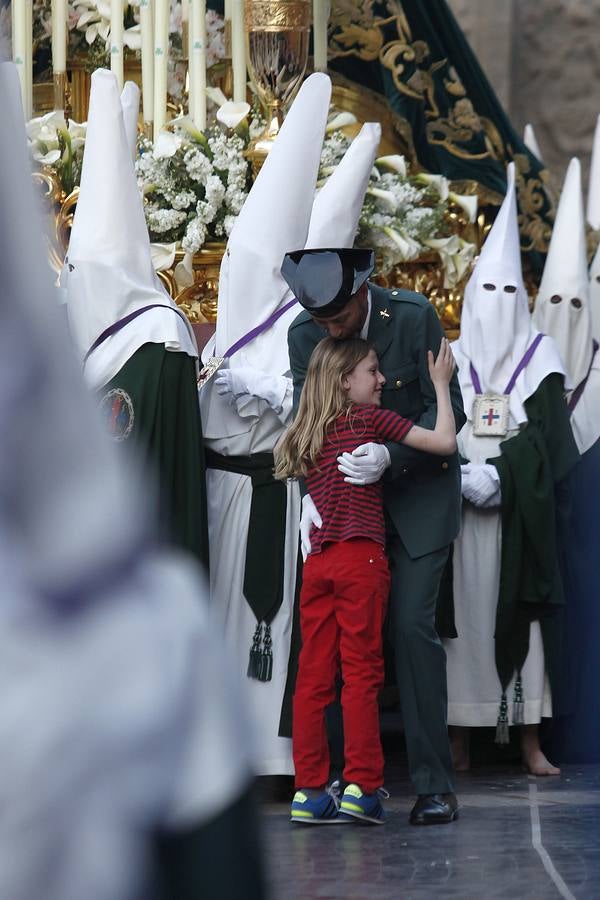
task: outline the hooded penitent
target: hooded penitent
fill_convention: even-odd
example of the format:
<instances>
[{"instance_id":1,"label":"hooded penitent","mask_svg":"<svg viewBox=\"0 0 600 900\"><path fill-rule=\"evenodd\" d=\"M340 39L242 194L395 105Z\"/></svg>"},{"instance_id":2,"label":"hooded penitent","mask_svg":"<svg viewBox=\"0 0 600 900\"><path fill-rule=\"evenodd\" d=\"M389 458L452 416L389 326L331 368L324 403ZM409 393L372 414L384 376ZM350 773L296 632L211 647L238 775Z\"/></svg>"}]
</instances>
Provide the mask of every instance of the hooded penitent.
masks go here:
<instances>
[{"instance_id":1,"label":"hooded penitent","mask_svg":"<svg viewBox=\"0 0 600 900\"><path fill-rule=\"evenodd\" d=\"M86 378L96 388L108 382L140 347L147 343L161 343L169 350L180 351L194 357L197 352L192 330L162 286L154 271L141 197L137 185L130 146L128 142L116 77L106 70L96 70L92 76L86 143L79 196L67 255L61 276L61 284L66 290L69 321L76 347L82 359L99 336L108 328L130 314L150 305L158 304L157 308L148 310L110 337L90 355L85 368Z\"/></svg>"},{"instance_id":2,"label":"hooded penitent","mask_svg":"<svg viewBox=\"0 0 600 900\"><path fill-rule=\"evenodd\" d=\"M595 129L590 167L587 204L587 220L591 227L596 230L600 229L600 116L598 116Z\"/></svg>"},{"instance_id":3,"label":"hooded penitent","mask_svg":"<svg viewBox=\"0 0 600 900\"><path fill-rule=\"evenodd\" d=\"M600 373L595 369L600 363L593 360L594 354L586 250L585 224L581 183L580 162L572 158L568 168L561 195L550 244L533 316L536 325L556 341L574 392L568 396L577 400L571 421L580 453L595 443L600 433ZM577 399L578 389L582 395Z\"/></svg>"},{"instance_id":4,"label":"hooded penitent","mask_svg":"<svg viewBox=\"0 0 600 900\"><path fill-rule=\"evenodd\" d=\"M471 419L476 391L472 376L472 368L477 372L482 392L504 395L513 375L537 336L529 311L527 293L523 282L517 213L514 163L509 163L507 175L508 183L506 196L485 242L474 270L465 289L461 320L461 334L453 349L459 370L459 378L467 417ZM553 341L542 337L528 364L517 379L510 393L510 427L528 421L523 404L548 374L554 372L565 373Z\"/></svg>"},{"instance_id":5,"label":"hooded penitent","mask_svg":"<svg viewBox=\"0 0 600 900\"><path fill-rule=\"evenodd\" d=\"M280 272L281 261L289 247L303 247L307 237L331 92L331 81L325 74L315 73L304 82L260 171L230 235L221 268L219 287L219 315L217 321L215 355L224 356L230 347L252 329L264 322L288 300L288 287ZM287 328L298 311L292 308L267 330L244 346L245 362L273 375L281 375L288 371Z\"/></svg>"},{"instance_id":6,"label":"hooded penitent","mask_svg":"<svg viewBox=\"0 0 600 900\"><path fill-rule=\"evenodd\" d=\"M330 247L352 247L354 242L365 194L381 137L381 126L377 123L365 123L335 170L318 193L313 204L308 235L305 246L306 249ZM287 250L297 249L290 246Z\"/></svg>"},{"instance_id":7,"label":"hooded penitent","mask_svg":"<svg viewBox=\"0 0 600 900\"><path fill-rule=\"evenodd\" d=\"M593 337L600 342L600 244L599 244L590 267L589 274L589 287L590 309L592 324L592 331Z\"/></svg>"},{"instance_id":8,"label":"hooded penitent","mask_svg":"<svg viewBox=\"0 0 600 900\"><path fill-rule=\"evenodd\" d=\"M137 129L139 112L140 94L139 87L132 80L125 83L120 97L121 101L125 131L132 158L135 162L137 142Z\"/></svg>"},{"instance_id":9,"label":"hooded penitent","mask_svg":"<svg viewBox=\"0 0 600 900\"><path fill-rule=\"evenodd\" d=\"M41 592L58 604L90 589L115 560L125 560L139 543L146 526L138 520L139 503L122 503L126 491L135 491L126 462L117 463L113 446L105 440L101 425L86 395L74 357L65 348L64 322L51 301L52 285L40 238L44 228L34 203L30 174L27 164L27 146L17 71L11 62L0 64L0 99L6 125L0 132L0 156L2 160L3 214L0 231L3 250L0 260L0 351L2 367L0 406L10 427L3 429L0 478L0 493L9 512L12 552L15 569L23 562L31 591Z\"/></svg>"},{"instance_id":10,"label":"hooded penitent","mask_svg":"<svg viewBox=\"0 0 600 900\"><path fill-rule=\"evenodd\" d=\"M537 140L533 126L529 123L525 124L523 139L526 146L537 159L543 162L543 158Z\"/></svg>"}]
</instances>

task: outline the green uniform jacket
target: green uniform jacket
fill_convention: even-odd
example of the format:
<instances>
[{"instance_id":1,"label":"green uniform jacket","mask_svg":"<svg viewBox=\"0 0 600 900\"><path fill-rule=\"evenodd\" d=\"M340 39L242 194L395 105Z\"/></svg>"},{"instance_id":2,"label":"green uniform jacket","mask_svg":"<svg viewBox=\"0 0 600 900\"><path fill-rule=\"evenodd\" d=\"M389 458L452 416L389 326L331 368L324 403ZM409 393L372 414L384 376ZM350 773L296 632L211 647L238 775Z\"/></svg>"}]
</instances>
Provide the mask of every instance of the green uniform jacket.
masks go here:
<instances>
[{"instance_id":1,"label":"green uniform jacket","mask_svg":"<svg viewBox=\"0 0 600 900\"><path fill-rule=\"evenodd\" d=\"M167 351L162 344L146 343L135 352L116 375L100 392L102 408L110 431L126 445L132 444L138 456L149 469L152 477L158 475L159 508L163 531L173 543L195 555L202 562L208 566L208 544L204 453L196 381L195 359L184 353ZM126 396L115 396L115 390L123 391Z\"/></svg>"},{"instance_id":2,"label":"green uniform jacket","mask_svg":"<svg viewBox=\"0 0 600 900\"><path fill-rule=\"evenodd\" d=\"M430 349L437 355L443 331L433 306L421 294L400 290L385 290L370 283L372 304L367 338L378 354L381 370L386 379L382 397L382 407L395 411L423 427L434 429L437 412L435 390L429 376L427 354ZM410 556L415 559L450 544L458 533L460 525L460 468L457 454L445 457L423 453L400 444L387 444L391 458L391 466L384 478L384 496L385 508ZM311 354L315 345L328 334L304 311L291 324L288 335L289 353L294 386L294 405L297 405ZM451 381L451 399L458 432L466 420L456 374Z\"/></svg>"}]
</instances>

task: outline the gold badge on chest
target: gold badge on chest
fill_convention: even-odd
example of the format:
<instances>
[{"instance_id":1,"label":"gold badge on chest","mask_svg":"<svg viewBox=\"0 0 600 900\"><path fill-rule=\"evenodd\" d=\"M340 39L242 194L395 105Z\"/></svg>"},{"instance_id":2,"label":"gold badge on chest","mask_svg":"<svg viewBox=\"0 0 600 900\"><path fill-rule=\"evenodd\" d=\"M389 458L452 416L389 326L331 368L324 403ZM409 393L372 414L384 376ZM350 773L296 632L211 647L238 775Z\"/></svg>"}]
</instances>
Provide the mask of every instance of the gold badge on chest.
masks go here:
<instances>
[{"instance_id":1,"label":"gold badge on chest","mask_svg":"<svg viewBox=\"0 0 600 900\"><path fill-rule=\"evenodd\" d=\"M486 394L475 394L472 417L473 425L473 434L477 436L504 436L508 433L509 413L509 394L494 394L488 393Z\"/></svg>"}]
</instances>

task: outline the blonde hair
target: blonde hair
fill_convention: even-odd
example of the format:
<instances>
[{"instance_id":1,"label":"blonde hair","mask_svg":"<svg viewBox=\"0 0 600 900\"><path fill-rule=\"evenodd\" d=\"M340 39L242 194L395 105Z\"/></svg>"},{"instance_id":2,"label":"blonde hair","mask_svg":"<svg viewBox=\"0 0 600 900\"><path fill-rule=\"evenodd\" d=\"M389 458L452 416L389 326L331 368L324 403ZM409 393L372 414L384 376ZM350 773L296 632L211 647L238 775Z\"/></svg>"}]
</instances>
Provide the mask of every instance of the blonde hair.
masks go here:
<instances>
[{"instance_id":1,"label":"blonde hair","mask_svg":"<svg viewBox=\"0 0 600 900\"><path fill-rule=\"evenodd\" d=\"M343 379L351 373L358 363L366 357L372 348L366 341L359 338L337 340L327 337L317 344L310 358L295 420L280 440L274 450L275 464L274 476L279 479L293 478L306 475L309 467L315 467L329 429L339 416L345 412L350 416L352 407L347 389L343 387Z\"/></svg>"}]
</instances>

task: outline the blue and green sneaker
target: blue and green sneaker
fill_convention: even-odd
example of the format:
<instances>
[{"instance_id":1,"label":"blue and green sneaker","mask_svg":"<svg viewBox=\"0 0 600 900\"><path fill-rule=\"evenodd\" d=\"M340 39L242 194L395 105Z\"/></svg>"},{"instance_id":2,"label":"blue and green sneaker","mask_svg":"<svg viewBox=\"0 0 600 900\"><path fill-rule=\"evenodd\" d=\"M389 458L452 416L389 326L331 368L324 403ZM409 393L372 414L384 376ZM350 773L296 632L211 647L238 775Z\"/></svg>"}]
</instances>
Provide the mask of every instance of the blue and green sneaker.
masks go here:
<instances>
[{"instance_id":1,"label":"blue and green sneaker","mask_svg":"<svg viewBox=\"0 0 600 900\"><path fill-rule=\"evenodd\" d=\"M315 795L311 792L312 796L302 790L297 790L292 801L290 821L303 824L319 825L324 824L334 824L340 821L338 817L339 803L339 782L335 781L327 789Z\"/></svg>"},{"instance_id":2,"label":"blue and green sneaker","mask_svg":"<svg viewBox=\"0 0 600 900\"><path fill-rule=\"evenodd\" d=\"M343 794L340 806L340 816L349 816L355 819L373 824L381 825L385 823L385 814L379 798L389 798L389 794L384 788L379 788L376 792L369 794L364 793L357 784L348 784Z\"/></svg>"}]
</instances>

